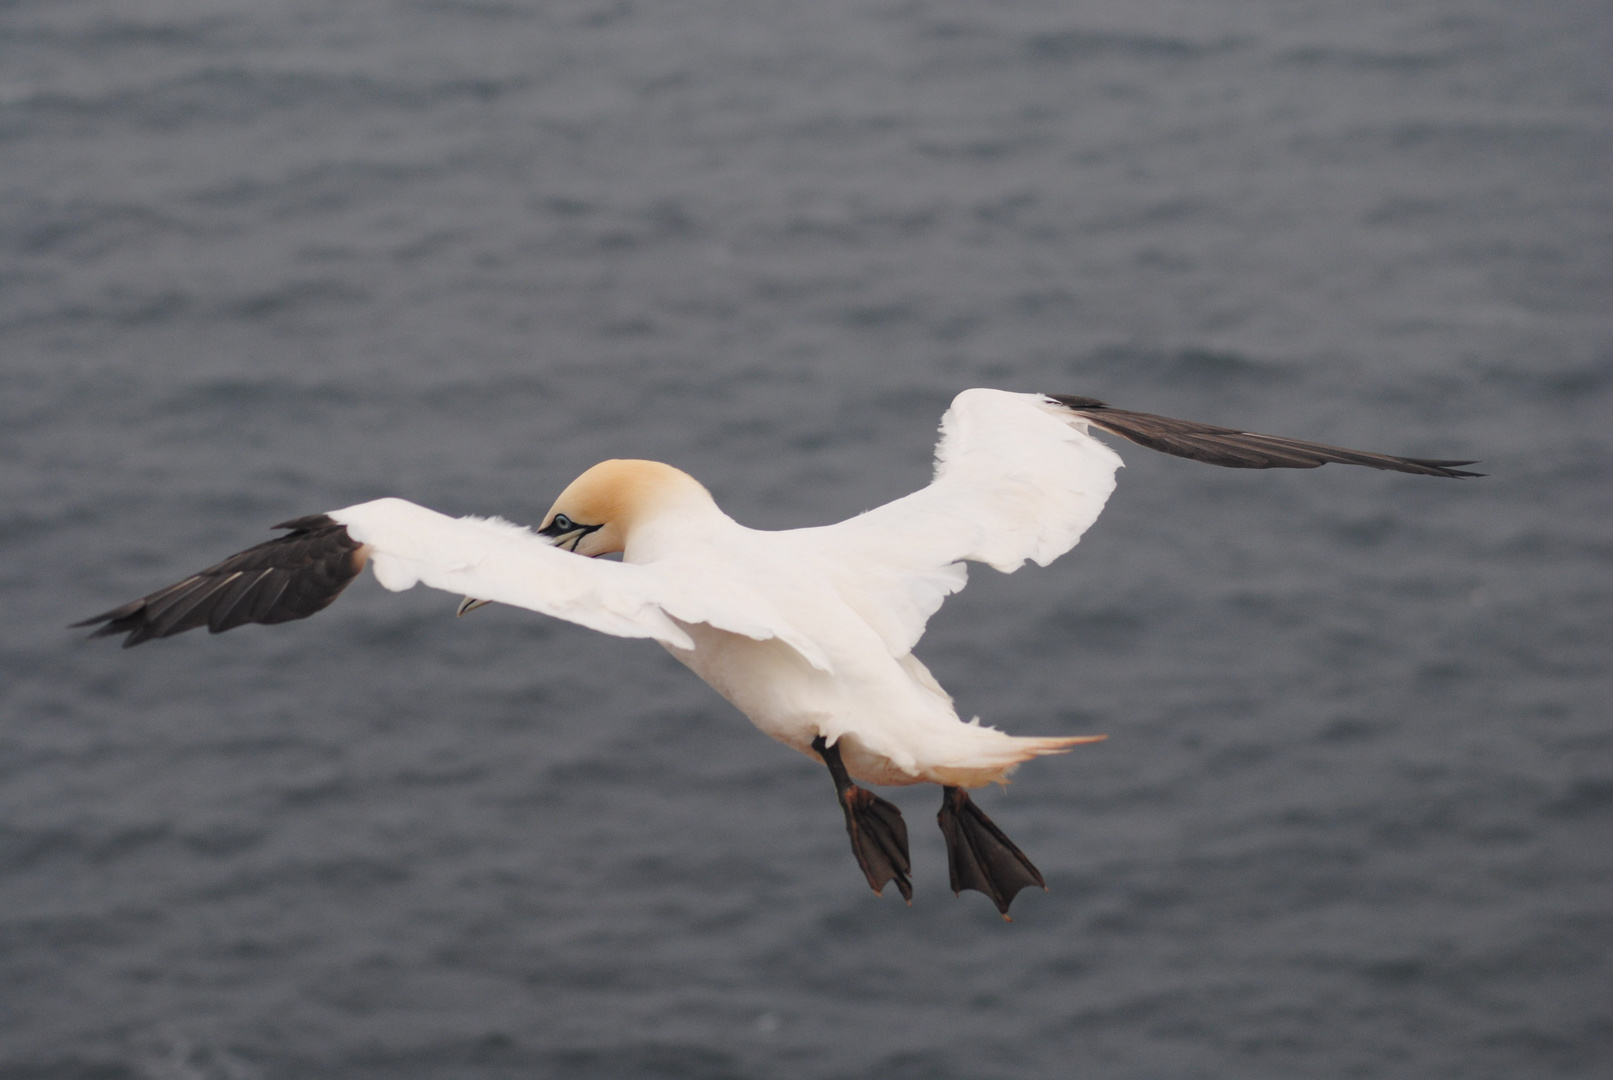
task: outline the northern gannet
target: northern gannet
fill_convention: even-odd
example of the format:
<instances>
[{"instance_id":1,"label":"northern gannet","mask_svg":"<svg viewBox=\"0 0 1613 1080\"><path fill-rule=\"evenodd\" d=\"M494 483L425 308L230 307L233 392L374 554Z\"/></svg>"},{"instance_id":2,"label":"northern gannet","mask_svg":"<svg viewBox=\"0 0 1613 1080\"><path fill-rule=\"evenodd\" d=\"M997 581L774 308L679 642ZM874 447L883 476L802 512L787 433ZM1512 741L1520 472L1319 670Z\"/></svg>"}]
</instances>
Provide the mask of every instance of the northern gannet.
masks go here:
<instances>
[{"instance_id":1,"label":"northern gannet","mask_svg":"<svg viewBox=\"0 0 1613 1080\"><path fill-rule=\"evenodd\" d=\"M73 626L100 624L93 637L126 633L124 648L203 626L216 633L251 622L273 624L304 618L328 606L368 564L384 588L400 592L418 583L464 595L460 614L490 601L512 604L618 636L654 638L771 737L828 766L857 861L876 895L890 882L911 902L906 827L898 808L852 781L889 785L935 783L944 789L938 819L948 850L951 887L985 892L1004 916L1020 888L1046 885L1037 868L971 800L966 790L1006 779L1019 763L1103 737L1016 737L959 717L948 694L912 652L929 619L966 581L965 562L977 560L1007 574L1029 560L1044 566L1073 547L1098 516L1114 487L1120 456L1089 433L1096 428L1169 454L1234 468L1315 468L1330 461L1440 477L1478 476L1458 468L1473 462L1393 457L1115 409L1091 398L971 389L959 394L942 420L931 485L836 525L773 532L746 529L721 510L705 487L682 470L654 461L608 460L588 469L563 491L535 532L496 518L451 518L402 499L384 498L284 522L285 535L239 553L198 574Z\"/></svg>"}]
</instances>

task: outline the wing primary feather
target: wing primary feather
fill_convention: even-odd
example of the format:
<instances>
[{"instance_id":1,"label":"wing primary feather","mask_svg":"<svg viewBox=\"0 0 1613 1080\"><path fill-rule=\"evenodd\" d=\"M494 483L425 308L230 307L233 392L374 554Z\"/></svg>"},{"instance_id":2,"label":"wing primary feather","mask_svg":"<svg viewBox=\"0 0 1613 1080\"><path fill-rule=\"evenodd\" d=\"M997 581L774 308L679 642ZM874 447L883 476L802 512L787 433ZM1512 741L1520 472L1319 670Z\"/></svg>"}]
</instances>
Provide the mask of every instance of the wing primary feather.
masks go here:
<instances>
[{"instance_id":1,"label":"wing primary feather","mask_svg":"<svg viewBox=\"0 0 1613 1080\"><path fill-rule=\"evenodd\" d=\"M290 620L299 616L280 611L278 605L290 582L290 574L278 574L271 571L264 574L248 593L252 597L250 622L273 624Z\"/></svg>"},{"instance_id":2,"label":"wing primary feather","mask_svg":"<svg viewBox=\"0 0 1613 1080\"><path fill-rule=\"evenodd\" d=\"M1450 478L1477 477L1485 474L1459 468L1475 461L1411 458L1351 449L1287 437L1248 432L1156 415L1113 408L1096 399L1066 395L1047 395L1051 399L1087 421L1092 426L1154 450L1223 467L1259 469L1278 468L1315 468L1328 463L1350 464L1378 469Z\"/></svg>"},{"instance_id":3,"label":"wing primary feather","mask_svg":"<svg viewBox=\"0 0 1613 1080\"><path fill-rule=\"evenodd\" d=\"M250 622L273 624L307 617L329 605L364 568L363 546L348 535L346 528L326 515L309 515L274 527L289 530L285 535L250 548L180 582L71 626L96 626L90 637L125 634L125 649L154 638L170 636L206 625L213 634Z\"/></svg>"}]
</instances>

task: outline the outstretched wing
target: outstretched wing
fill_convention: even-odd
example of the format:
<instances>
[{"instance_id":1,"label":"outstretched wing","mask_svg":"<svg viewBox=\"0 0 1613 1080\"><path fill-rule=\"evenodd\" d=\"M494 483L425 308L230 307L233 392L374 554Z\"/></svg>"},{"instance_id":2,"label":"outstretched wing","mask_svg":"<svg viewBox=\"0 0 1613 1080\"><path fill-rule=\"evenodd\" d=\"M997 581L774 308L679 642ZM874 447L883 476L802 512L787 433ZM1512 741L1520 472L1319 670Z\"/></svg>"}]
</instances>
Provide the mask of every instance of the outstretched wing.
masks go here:
<instances>
[{"instance_id":1,"label":"outstretched wing","mask_svg":"<svg viewBox=\"0 0 1613 1080\"><path fill-rule=\"evenodd\" d=\"M688 650L695 644L679 623L703 622L756 639L782 638L818 667L827 665L820 651L777 616L765 599L659 571L656 567L590 559L562 550L526 529L497 519L452 518L401 499L387 498L287 523L290 532L160 591L75 625L102 624L92 636L126 633L124 647L204 626L217 633L248 622L277 623L305 617L325 608L368 563L384 587L397 592L421 584L455 593L522 607L617 636L651 638Z\"/></svg>"},{"instance_id":2,"label":"outstretched wing","mask_svg":"<svg viewBox=\"0 0 1613 1080\"><path fill-rule=\"evenodd\" d=\"M1043 566L1072 548L1097 518L1114 486L1119 457L1087 432L1094 427L1162 452L1232 468L1313 468L1332 462L1443 477L1481 476L1458 468L1473 462L1396 457L1115 409L1092 398L972 389L959 394L942 420L934 481L925 489L837 525L803 532L835 566L844 597L874 626L897 655L907 654L947 595L964 587L966 561L982 561L1003 572L1012 572L1029 559Z\"/></svg>"}]
</instances>

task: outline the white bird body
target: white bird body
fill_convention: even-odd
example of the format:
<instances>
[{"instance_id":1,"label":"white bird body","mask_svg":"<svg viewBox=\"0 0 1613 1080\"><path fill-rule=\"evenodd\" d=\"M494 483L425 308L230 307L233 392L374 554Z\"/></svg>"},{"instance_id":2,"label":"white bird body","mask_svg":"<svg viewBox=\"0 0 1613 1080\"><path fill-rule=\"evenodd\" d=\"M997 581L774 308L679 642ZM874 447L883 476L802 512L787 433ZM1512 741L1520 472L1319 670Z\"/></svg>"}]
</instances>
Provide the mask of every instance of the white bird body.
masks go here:
<instances>
[{"instance_id":1,"label":"white bird body","mask_svg":"<svg viewBox=\"0 0 1613 1080\"><path fill-rule=\"evenodd\" d=\"M926 489L838 525L785 531L751 530L727 516L698 482L654 463L620 463L655 491L624 531L621 563L581 558L526 530L495 519L451 518L400 499L383 499L329 512L363 546L380 583L392 590L424 585L533 609L617 635L653 637L773 738L811 756L815 737L840 747L851 775L876 784L937 783L968 788L1002 780L1024 759L1065 750L1089 737L1023 738L959 719L949 696L911 651L941 600L966 582L962 561L973 557L1009 572L1030 558L1044 564L1074 545L1112 491L1120 458L1042 396L973 389L960 396L944 422L936 482Z\"/></svg>"},{"instance_id":2,"label":"white bird body","mask_svg":"<svg viewBox=\"0 0 1613 1080\"><path fill-rule=\"evenodd\" d=\"M536 532L493 518L451 518L401 499L385 498L284 523L289 532L170 586L76 625L101 624L93 636L125 633L124 647L204 626L216 633L250 622L277 623L307 617L328 605L367 564L388 590L426 585L466 596L460 611L495 600L571 621L612 635L656 639L770 736L825 763L834 781L855 857L875 893L892 881L911 899L906 826L898 809L852 782L852 776L877 784L939 783L944 789L938 821L946 841L952 888L985 892L1003 914L1022 887L1046 885L1035 867L963 790L1006 778L1020 762L1102 736L1016 737L959 717L948 695L911 651L945 598L965 585L968 560L1011 573L1028 560L1045 565L1074 546L1103 509L1122 461L1088 432L1090 425L1164 452L1236 468L1315 468L1328 461L1444 477L1480 475L1453 468L1471 462L1400 458L1115 409L1092 399L973 389L959 394L942 420L934 481L922 490L832 526L773 532L751 530L732 520L693 477L660 462L612 460L590 468L562 492ZM621 563L586 557L620 552Z\"/></svg>"}]
</instances>

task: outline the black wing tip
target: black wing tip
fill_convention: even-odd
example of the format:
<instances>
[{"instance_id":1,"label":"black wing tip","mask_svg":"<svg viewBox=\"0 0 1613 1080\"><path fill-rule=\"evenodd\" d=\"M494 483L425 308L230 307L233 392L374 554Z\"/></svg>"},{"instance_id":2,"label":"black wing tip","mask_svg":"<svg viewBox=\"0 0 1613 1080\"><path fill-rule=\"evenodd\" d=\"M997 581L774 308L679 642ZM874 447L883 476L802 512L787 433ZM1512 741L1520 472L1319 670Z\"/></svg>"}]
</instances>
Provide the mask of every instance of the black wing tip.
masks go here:
<instances>
[{"instance_id":1,"label":"black wing tip","mask_svg":"<svg viewBox=\"0 0 1613 1080\"><path fill-rule=\"evenodd\" d=\"M1479 463L1473 460L1422 459L1354 450L1280 436L1274 436L1114 408L1097 399L1072 395L1049 394L1044 397L1090 419L1094 426L1154 450L1231 468L1315 468L1328 463L1349 464L1443 478L1478 478L1488 475L1459 467Z\"/></svg>"},{"instance_id":2,"label":"black wing tip","mask_svg":"<svg viewBox=\"0 0 1613 1080\"><path fill-rule=\"evenodd\" d=\"M204 627L215 634L249 623L275 624L308 617L329 605L363 569L362 545L350 538L344 526L324 514L299 517L275 527L291 531L240 553L182 581L98 615L69 625L69 629L96 626L86 640L126 633L122 648Z\"/></svg>"},{"instance_id":3,"label":"black wing tip","mask_svg":"<svg viewBox=\"0 0 1613 1080\"><path fill-rule=\"evenodd\" d=\"M77 629L108 622L112 617L112 613L110 612L68 624L67 629ZM103 636L108 632L105 627L100 627L89 637Z\"/></svg>"},{"instance_id":4,"label":"black wing tip","mask_svg":"<svg viewBox=\"0 0 1613 1080\"><path fill-rule=\"evenodd\" d=\"M1461 469L1457 467L1480 463L1476 460L1456 460L1405 458L1404 461L1438 471L1438 475L1453 478L1477 478L1484 477L1490 474Z\"/></svg>"},{"instance_id":5,"label":"black wing tip","mask_svg":"<svg viewBox=\"0 0 1613 1080\"><path fill-rule=\"evenodd\" d=\"M85 637L86 641L123 634L128 634L121 644L121 648L130 648L158 635L143 631L149 631L149 626L144 620L146 605L144 599L120 607L91 618L69 624L67 629L78 629L91 626L97 627Z\"/></svg>"},{"instance_id":6,"label":"black wing tip","mask_svg":"<svg viewBox=\"0 0 1613 1080\"><path fill-rule=\"evenodd\" d=\"M145 600L141 599L118 607L89 618L68 624L68 629L78 629L96 625L96 630L87 635L86 640L109 636L132 629L133 625L129 620L138 618L145 606Z\"/></svg>"}]
</instances>

